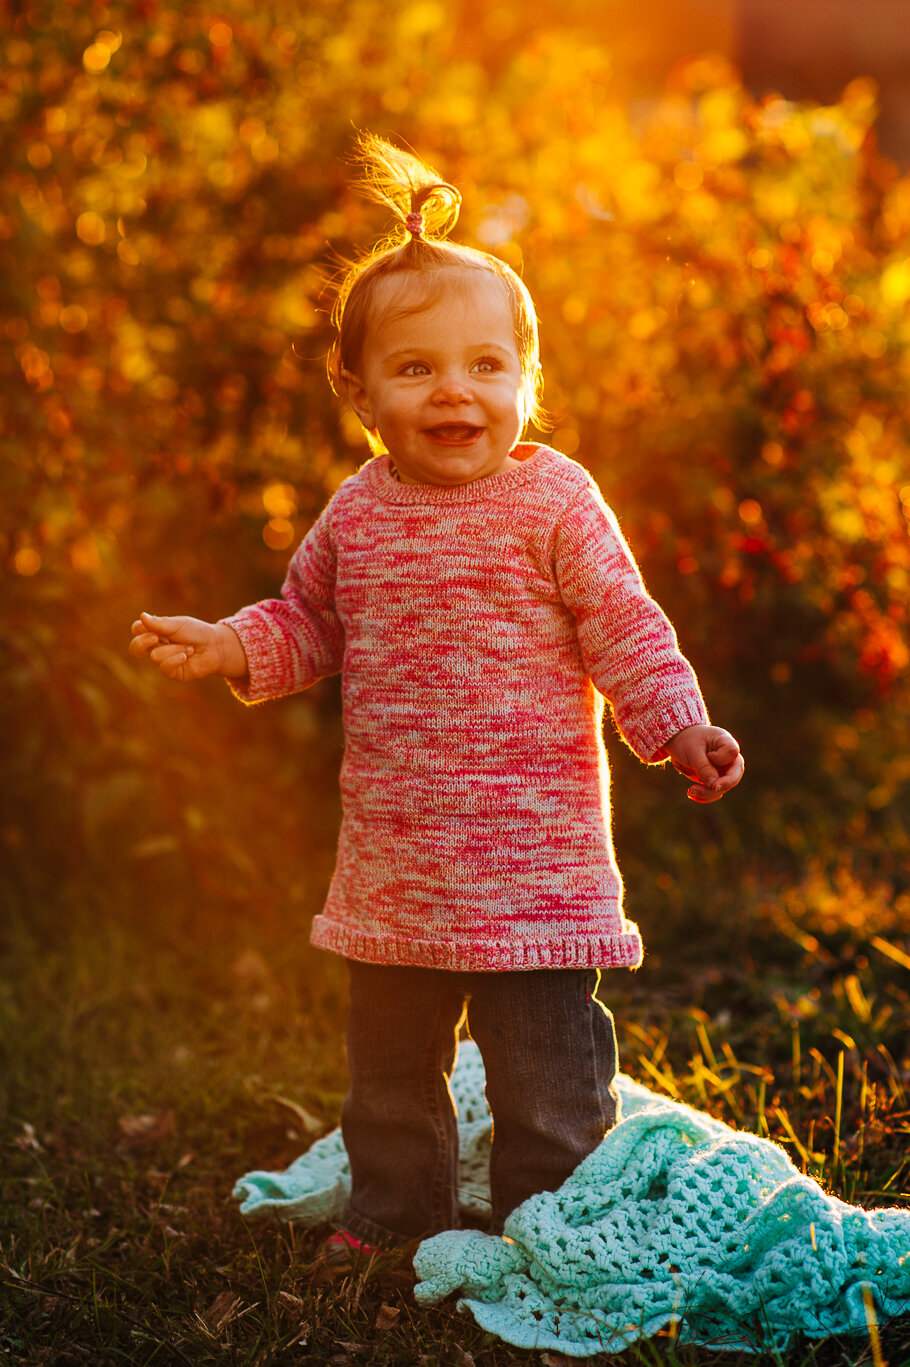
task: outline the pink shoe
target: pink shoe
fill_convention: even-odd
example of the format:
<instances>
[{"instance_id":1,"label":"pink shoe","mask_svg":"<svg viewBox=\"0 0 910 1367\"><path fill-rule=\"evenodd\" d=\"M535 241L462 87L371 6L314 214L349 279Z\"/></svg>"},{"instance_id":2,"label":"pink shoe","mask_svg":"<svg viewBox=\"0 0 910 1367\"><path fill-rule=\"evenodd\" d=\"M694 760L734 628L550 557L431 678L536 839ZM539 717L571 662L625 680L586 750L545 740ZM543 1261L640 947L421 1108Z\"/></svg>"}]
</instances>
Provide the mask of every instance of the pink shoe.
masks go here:
<instances>
[{"instance_id":1,"label":"pink shoe","mask_svg":"<svg viewBox=\"0 0 910 1367\"><path fill-rule=\"evenodd\" d=\"M325 1239L321 1247L323 1261L329 1264L346 1264L356 1257L371 1258L384 1252L381 1248L368 1245L346 1230L339 1230Z\"/></svg>"}]
</instances>

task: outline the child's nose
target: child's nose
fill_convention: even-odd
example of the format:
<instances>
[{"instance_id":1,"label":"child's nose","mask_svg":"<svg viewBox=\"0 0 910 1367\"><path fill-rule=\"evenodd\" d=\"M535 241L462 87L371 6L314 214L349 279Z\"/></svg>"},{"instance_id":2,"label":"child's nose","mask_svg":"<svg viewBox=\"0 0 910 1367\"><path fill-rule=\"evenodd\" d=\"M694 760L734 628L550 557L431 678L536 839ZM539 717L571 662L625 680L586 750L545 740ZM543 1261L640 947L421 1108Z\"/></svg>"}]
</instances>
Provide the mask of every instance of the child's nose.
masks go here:
<instances>
[{"instance_id":1,"label":"child's nose","mask_svg":"<svg viewBox=\"0 0 910 1367\"><path fill-rule=\"evenodd\" d=\"M434 402L444 404L458 404L471 402L473 397L469 386L463 377L456 375L440 376L433 396Z\"/></svg>"}]
</instances>

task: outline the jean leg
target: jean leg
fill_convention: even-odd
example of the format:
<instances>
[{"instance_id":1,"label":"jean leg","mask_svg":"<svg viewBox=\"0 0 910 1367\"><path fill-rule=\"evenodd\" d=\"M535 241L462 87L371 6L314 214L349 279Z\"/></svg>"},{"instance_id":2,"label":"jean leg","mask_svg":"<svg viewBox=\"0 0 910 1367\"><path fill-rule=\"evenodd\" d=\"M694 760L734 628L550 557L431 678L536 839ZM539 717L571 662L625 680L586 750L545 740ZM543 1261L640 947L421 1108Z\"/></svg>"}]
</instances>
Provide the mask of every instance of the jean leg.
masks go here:
<instances>
[{"instance_id":1,"label":"jean leg","mask_svg":"<svg viewBox=\"0 0 910 1367\"><path fill-rule=\"evenodd\" d=\"M472 974L468 1015L470 1030L483 1055L487 1080L486 1093L494 1124L490 1169L493 1232L501 1232L506 1215L530 1195L559 1187L617 1121L617 1098L613 1083L617 1066L617 1047L613 1017L595 995L600 976L598 970L556 969Z\"/></svg>"},{"instance_id":2,"label":"jean leg","mask_svg":"<svg viewBox=\"0 0 910 1367\"><path fill-rule=\"evenodd\" d=\"M457 1183L458 1137L454 1105L448 1085L457 1051L457 1028L463 1012L464 985L459 974L430 969L367 964L349 960L351 1001L348 1025L349 1090L342 1109L342 1131L351 1169L352 1189L343 1227L365 1242L385 1246L399 1246L457 1224Z\"/></svg>"}]
</instances>

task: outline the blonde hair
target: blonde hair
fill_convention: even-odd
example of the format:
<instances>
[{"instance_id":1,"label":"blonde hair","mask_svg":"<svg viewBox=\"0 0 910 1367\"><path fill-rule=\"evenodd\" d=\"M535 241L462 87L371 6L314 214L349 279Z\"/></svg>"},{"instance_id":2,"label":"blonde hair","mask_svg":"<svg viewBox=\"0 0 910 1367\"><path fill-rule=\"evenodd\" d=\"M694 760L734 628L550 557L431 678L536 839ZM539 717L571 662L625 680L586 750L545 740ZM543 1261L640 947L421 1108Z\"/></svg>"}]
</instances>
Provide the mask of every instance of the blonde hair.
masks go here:
<instances>
[{"instance_id":1,"label":"blonde hair","mask_svg":"<svg viewBox=\"0 0 910 1367\"><path fill-rule=\"evenodd\" d=\"M518 275L504 261L483 251L444 240L457 222L461 201L460 193L417 157L372 134L361 131L356 141L354 161L361 169L358 186L367 197L388 207L398 221L393 230L358 261L348 263L334 284L335 296L332 317L338 334L329 356L329 379L336 394L345 393L345 372L359 372L365 340L380 283L394 276L422 275L442 289L444 272L488 272L502 281L511 307L522 374L522 412L525 423L545 424L536 311L530 294ZM366 433L374 453L385 450L377 433ZM415 312L426 305L425 299L412 307ZM409 307L403 303L396 311L407 314Z\"/></svg>"}]
</instances>

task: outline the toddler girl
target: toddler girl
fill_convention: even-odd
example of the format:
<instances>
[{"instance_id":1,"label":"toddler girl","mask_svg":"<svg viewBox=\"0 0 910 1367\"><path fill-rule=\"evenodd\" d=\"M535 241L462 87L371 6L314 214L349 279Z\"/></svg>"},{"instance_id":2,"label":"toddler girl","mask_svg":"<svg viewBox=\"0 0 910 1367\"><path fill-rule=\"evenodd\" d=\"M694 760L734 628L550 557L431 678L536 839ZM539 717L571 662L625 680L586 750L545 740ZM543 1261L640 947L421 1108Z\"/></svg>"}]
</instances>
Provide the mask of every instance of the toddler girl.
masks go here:
<instances>
[{"instance_id":1,"label":"toddler girl","mask_svg":"<svg viewBox=\"0 0 910 1367\"><path fill-rule=\"evenodd\" d=\"M529 1195L559 1186L616 1121L613 1017L595 995L602 968L639 966L643 952L637 926L625 918L610 831L609 778L601 730L605 697L625 739L644 762L673 761L697 802L713 802L738 783L744 768L735 739L709 722L696 679L665 616L649 596L611 512L584 467L521 434L539 410L540 376L535 309L521 280L497 257L443 240L457 217L459 194L414 158L368 135L359 144L369 188L400 220L394 234L348 272L338 291L333 379L365 427L374 456L338 489L294 556L281 595L215 623L145 614L133 626L132 654L149 657L168 678L186 681L220 673L247 703L289 694L341 672L346 748L340 776L344 811L334 879L311 941L348 959L352 992L347 1041L351 1084L341 1119L353 1182L339 1241L354 1247L397 1247L456 1224L457 1129L448 1084L464 1019L483 1054L494 1127L490 1164L492 1230Z\"/></svg>"}]
</instances>

